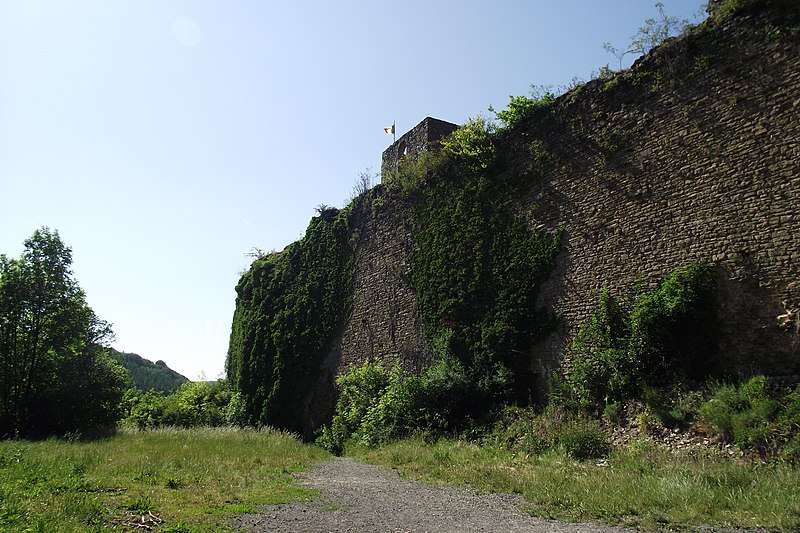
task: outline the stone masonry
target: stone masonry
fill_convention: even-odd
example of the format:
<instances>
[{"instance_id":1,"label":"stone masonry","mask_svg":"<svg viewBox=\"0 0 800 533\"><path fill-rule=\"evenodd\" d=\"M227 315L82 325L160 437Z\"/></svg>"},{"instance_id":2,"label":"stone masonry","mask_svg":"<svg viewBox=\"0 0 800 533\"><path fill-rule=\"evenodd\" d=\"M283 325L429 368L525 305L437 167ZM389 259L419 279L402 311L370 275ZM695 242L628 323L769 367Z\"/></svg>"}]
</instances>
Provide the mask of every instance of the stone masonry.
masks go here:
<instances>
[{"instance_id":1,"label":"stone masonry","mask_svg":"<svg viewBox=\"0 0 800 533\"><path fill-rule=\"evenodd\" d=\"M564 251L538 302L562 316L560 330L533 351L545 372L556 367L567 343L595 307L599 290L605 286L621 298L638 283L650 289L669 271L697 260L714 264L720 291L721 354L725 368L735 373L800 374L796 309L800 306L800 120L800 15L790 28L782 15L765 13L758 16L731 17L655 49L620 77L604 82L595 82L558 100L554 114L533 119L522 134L510 141L522 165L528 143L539 143L557 159L545 179L535 184L518 206L533 226L564 229ZM794 311L794 323L781 325L778 317Z\"/></svg>"},{"instance_id":2,"label":"stone masonry","mask_svg":"<svg viewBox=\"0 0 800 533\"><path fill-rule=\"evenodd\" d=\"M680 38L671 40L636 62L632 68L608 80L595 80L559 98L550 111L537 114L500 140L501 157L509 158L512 172L524 173L534 161L531 154L545 151L550 157L545 178L532 178L529 191L513 208L533 227L563 231L563 246L556 268L539 294L539 304L562 317L557 331L531 349L532 371L543 380L561 364L565 346L596 307L598 292L603 286L622 299L637 285L651 289L669 271L699 260L713 264L719 286L719 316L722 332L720 355L730 372L762 372L775 375L800 374L800 213L800 6L710 21ZM409 370L420 370L433 359L424 337L415 296L407 280L413 247L411 205L399 195L385 189L374 194L385 202L378 209L361 209L352 314L326 363L328 388L333 394L332 377L368 357L400 362ZM414 129L383 153L384 167L397 159L401 147L423 131Z\"/></svg>"}]
</instances>

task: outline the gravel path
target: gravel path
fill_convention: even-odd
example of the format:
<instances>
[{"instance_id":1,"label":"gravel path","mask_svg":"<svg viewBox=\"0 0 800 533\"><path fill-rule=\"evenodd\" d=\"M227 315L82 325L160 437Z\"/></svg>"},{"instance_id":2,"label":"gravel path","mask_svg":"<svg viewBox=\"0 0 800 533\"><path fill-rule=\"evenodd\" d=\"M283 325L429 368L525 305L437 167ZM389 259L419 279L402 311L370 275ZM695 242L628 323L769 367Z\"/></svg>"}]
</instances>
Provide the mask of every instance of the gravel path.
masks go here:
<instances>
[{"instance_id":1,"label":"gravel path","mask_svg":"<svg viewBox=\"0 0 800 533\"><path fill-rule=\"evenodd\" d=\"M523 511L525 503L521 496L493 494L479 494L472 490L442 486L433 486L401 479L397 474L347 458L336 458L298 476L303 485L320 491L320 497L312 502L267 507L260 513L237 516L231 525L238 531L259 532L266 531L289 532L557 532L586 533L627 531L623 529L593 524L569 524L532 517Z\"/></svg>"}]
</instances>

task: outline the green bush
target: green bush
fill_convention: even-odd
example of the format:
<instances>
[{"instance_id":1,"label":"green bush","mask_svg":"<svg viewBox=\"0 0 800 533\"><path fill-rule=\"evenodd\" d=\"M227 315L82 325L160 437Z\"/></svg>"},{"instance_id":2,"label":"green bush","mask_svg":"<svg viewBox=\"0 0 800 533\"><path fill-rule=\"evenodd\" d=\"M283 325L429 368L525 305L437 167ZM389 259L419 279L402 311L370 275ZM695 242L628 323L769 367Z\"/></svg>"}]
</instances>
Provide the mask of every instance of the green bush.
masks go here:
<instances>
[{"instance_id":1,"label":"green bush","mask_svg":"<svg viewBox=\"0 0 800 533\"><path fill-rule=\"evenodd\" d=\"M496 162L495 135L495 128L493 124L482 117L476 117L441 140L442 151L445 155L462 163L466 163L471 169L487 169Z\"/></svg>"},{"instance_id":2,"label":"green bush","mask_svg":"<svg viewBox=\"0 0 800 533\"><path fill-rule=\"evenodd\" d=\"M225 379L213 383L205 382L185 382L179 390L167 396L160 392L151 390L146 393L134 390L129 391L126 401L128 405L128 416L123 422L128 425L141 429L169 426L183 427L212 426L222 426L231 423L229 414L232 394Z\"/></svg>"},{"instance_id":3,"label":"green bush","mask_svg":"<svg viewBox=\"0 0 800 533\"><path fill-rule=\"evenodd\" d=\"M711 398L700 407L699 414L700 418L721 434L728 436L732 435L733 429L733 416L738 412L744 408L737 390L735 386L729 385L716 385L714 388Z\"/></svg>"},{"instance_id":4,"label":"green bush","mask_svg":"<svg viewBox=\"0 0 800 533\"><path fill-rule=\"evenodd\" d=\"M532 408L507 407L500 415L491 434L487 437L486 442L493 443L514 452L537 455L552 449L560 449L569 456L578 460L596 459L606 456L612 450L607 435L598 422L579 417L560 408L550 408L539 414Z\"/></svg>"},{"instance_id":5,"label":"green bush","mask_svg":"<svg viewBox=\"0 0 800 533\"><path fill-rule=\"evenodd\" d=\"M724 438L735 443L740 449L771 455L779 452L787 459L794 462L797 458L797 439L800 432L800 386L793 391L785 392L772 385L768 378L760 375L751 378L740 385L712 384L709 399L699 407L699 419Z\"/></svg>"},{"instance_id":6,"label":"green bush","mask_svg":"<svg viewBox=\"0 0 800 533\"><path fill-rule=\"evenodd\" d=\"M484 374L471 373L453 356L443 356L418 376L405 373L398 364L388 372L380 361L368 361L338 378L339 396L332 421L318 432L317 443L333 453L341 454L347 442L351 440L362 445L373 446L419 431L435 434L451 433L483 424L494 406L507 396L511 380L507 372L500 368L491 369Z\"/></svg>"},{"instance_id":7,"label":"green bush","mask_svg":"<svg viewBox=\"0 0 800 533\"><path fill-rule=\"evenodd\" d=\"M496 111L490 106L489 111L494 112L497 118L503 125L505 129L513 128L526 118L531 116L541 110L546 109L555 102L556 97L553 92L546 90L539 90L541 91L531 93L531 97L523 96L509 96L510 100L506 108L500 111Z\"/></svg>"},{"instance_id":8,"label":"green bush","mask_svg":"<svg viewBox=\"0 0 800 533\"><path fill-rule=\"evenodd\" d=\"M598 459L607 456L611 449L605 433L596 422L583 420L578 420L572 422L560 430L556 437L558 443L564 450L566 454L575 459L580 460Z\"/></svg>"},{"instance_id":9,"label":"green bush","mask_svg":"<svg viewBox=\"0 0 800 533\"><path fill-rule=\"evenodd\" d=\"M387 386L377 394L377 402L372 403L363 418L360 426L355 433L357 439L363 444L370 446L374 446L406 433L417 426L420 415L418 407L418 401L420 380L403 372L400 366L396 364L389 373Z\"/></svg>"},{"instance_id":10,"label":"green bush","mask_svg":"<svg viewBox=\"0 0 800 533\"><path fill-rule=\"evenodd\" d=\"M389 379L382 362L378 361L367 360L359 367L354 368L337 379L339 394L331 424L322 428L317 438L317 443L332 452L338 454L342 453L345 444L362 425L369 411L377 406L381 395L389 383Z\"/></svg>"},{"instance_id":11,"label":"green bush","mask_svg":"<svg viewBox=\"0 0 800 533\"><path fill-rule=\"evenodd\" d=\"M499 415L491 434L486 437L485 442L500 446L501 448L524 454L539 455L553 446L552 433L543 423L546 419L538 414L534 409L514 406L508 406Z\"/></svg>"},{"instance_id":12,"label":"green bush","mask_svg":"<svg viewBox=\"0 0 800 533\"><path fill-rule=\"evenodd\" d=\"M715 288L710 268L702 263L695 263L685 268L676 270L665 277L656 290L641 295L628 306L623 306L605 290L600 291L598 310L580 329L567 351L568 372L554 383L552 401L567 405L573 410L601 413L606 404L641 398L649 388L671 387L686 380L702 379L711 371L716 350Z\"/></svg>"}]
</instances>

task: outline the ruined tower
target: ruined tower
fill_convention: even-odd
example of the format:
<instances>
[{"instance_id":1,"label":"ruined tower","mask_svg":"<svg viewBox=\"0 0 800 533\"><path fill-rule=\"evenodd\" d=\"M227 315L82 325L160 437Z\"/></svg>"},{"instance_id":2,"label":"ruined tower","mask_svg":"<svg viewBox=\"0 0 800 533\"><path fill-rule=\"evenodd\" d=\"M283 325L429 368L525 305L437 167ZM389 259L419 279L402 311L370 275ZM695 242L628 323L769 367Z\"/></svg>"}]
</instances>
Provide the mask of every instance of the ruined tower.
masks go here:
<instances>
[{"instance_id":1,"label":"ruined tower","mask_svg":"<svg viewBox=\"0 0 800 533\"><path fill-rule=\"evenodd\" d=\"M398 139L382 153L381 175L384 180L396 171L398 163L405 158L415 159L422 153L428 150L431 144L457 129L458 125L431 117L427 117Z\"/></svg>"}]
</instances>

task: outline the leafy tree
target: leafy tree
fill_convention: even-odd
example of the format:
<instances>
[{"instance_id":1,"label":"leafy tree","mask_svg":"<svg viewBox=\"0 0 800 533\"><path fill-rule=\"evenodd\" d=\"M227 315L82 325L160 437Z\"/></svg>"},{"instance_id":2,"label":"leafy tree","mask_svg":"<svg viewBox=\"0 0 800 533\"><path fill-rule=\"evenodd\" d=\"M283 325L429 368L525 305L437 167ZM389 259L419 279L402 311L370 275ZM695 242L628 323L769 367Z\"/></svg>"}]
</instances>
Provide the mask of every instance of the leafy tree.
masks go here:
<instances>
[{"instance_id":1,"label":"leafy tree","mask_svg":"<svg viewBox=\"0 0 800 533\"><path fill-rule=\"evenodd\" d=\"M184 382L178 391L166 396L161 391L151 390L145 393L135 390L129 390L126 399L129 413L124 423L142 429L166 426L191 427L204 426L221 426L236 421L229 415L232 393L225 379L214 382Z\"/></svg>"},{"instance_id":2,"label":"leafy tree","mask_svg":"<svg viewBox=\"0 0 800 533\"><path fill-rule=\"evenodd\" d=\"M119 407L128 379L125 372L102 348L114 337L109 324L99 319L86 303L85 296L71 272L72 252L62 242L57 232L43 227L24 242L25 249L19 260L0 255L0 399L0 436L81 432L112 425L120 417Z\"/></svg>"}]
</instances>

